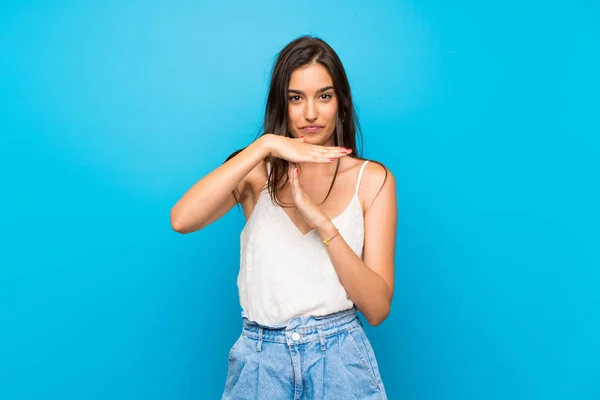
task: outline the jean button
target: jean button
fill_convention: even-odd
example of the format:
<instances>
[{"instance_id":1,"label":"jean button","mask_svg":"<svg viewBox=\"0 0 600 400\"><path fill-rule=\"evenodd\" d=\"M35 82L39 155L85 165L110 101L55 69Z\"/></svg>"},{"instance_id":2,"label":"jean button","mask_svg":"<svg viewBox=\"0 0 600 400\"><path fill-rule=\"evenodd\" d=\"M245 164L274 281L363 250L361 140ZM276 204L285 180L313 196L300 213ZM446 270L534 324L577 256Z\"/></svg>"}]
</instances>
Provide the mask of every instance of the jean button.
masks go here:
<instances>
[{"instance_id":1,"label":"jean button","mask_svg":"<svg viewBox=\"0 0 600 400\"><path fill-rule=\"evenodd\" d=\"M291 336L294 341L296 341L300 339L300 335L296 332L294 332Z\"/></svg>"}]
</instances>

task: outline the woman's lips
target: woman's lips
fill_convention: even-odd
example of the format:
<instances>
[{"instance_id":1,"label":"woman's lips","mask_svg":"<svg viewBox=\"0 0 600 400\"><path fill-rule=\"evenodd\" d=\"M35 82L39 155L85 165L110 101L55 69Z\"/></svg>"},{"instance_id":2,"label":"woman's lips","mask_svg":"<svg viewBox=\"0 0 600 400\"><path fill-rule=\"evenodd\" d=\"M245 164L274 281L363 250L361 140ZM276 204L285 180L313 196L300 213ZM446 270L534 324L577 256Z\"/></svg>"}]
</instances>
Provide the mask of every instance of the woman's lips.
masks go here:
<instances>
[{"instance_id":1,"label":"woman's lips","mask_svg":"<svg viewBox=\"0 0 600 400\"><path fill-rule=\"evenodd\" d=\"M322 126L308 126L301 129L307 133L315 133L322 129Z\"/></svg>"}]
</instances>

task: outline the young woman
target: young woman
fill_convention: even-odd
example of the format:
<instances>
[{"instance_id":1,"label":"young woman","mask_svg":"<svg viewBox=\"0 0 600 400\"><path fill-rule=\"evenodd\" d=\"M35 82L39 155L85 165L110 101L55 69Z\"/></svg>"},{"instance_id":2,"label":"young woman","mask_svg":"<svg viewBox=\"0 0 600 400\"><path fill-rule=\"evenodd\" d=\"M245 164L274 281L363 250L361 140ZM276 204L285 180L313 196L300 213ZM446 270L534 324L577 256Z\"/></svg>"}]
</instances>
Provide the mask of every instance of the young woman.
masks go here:
<instances>
[{"instance_id":1,"label":"young woman","mask_svg":"<svg viewBox=\"0 0 600 400\"><path fill-rule=\"evenodd\" d=\"M170 211L173 230L186 233L202 229L221 217L237 204L241 204L247 220L241 235L241 264L237 280L242 320L242 332L231 348L223 399L387 399L375 355L356 312L360 310L372 327L380 324L389 315L394 287L394 254L397 212L394 176L381 163L361 159L356 148L356 138L359 128L348 80L340 59L331 47L319 38L300 37L287 45L278 55L272 74L262 135L247 147L231 155L224 163L192 186Z\"/></svg>"}]
</instances>

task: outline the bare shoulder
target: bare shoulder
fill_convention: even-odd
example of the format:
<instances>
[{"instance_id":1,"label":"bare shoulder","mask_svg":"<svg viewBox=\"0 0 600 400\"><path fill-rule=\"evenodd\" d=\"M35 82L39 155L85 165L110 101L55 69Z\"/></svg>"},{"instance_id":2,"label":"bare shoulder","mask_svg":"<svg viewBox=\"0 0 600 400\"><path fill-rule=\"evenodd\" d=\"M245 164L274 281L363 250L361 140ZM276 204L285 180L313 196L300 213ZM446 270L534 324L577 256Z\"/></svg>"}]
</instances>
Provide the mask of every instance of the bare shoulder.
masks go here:
<instances>
[{"instance_id":1,"label":"bare shoulder","mask_svg":"<svg viewBox=\"0 0 600 400\"><path fill-rule=\"evenodd\" d=\"M377 197L381 195L382 192L391 192L395 194L395 178L392 172L384 165L380 162L373 160L369 160L368 164L365 166L359 191L359 196L363 204L363 209L367 212Z\"/></svg>"}]
</instances>

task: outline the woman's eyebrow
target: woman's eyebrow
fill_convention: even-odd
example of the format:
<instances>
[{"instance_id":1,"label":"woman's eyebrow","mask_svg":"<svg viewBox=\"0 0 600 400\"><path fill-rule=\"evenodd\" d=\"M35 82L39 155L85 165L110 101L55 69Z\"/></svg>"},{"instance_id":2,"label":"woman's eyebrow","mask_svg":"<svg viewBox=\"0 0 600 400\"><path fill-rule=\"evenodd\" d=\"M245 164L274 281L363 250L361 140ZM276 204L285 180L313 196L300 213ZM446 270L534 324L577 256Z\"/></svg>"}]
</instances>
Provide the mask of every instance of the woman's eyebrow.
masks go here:
<instances>
[{"instance_id":1,"label":"woman's eyebrow","mask_svg":"<svg viewBox=\"0 0 600 400\"><path fill-rule=\"evenodd\" d=\"M334 86L327 86L323 88L317 90L317 94L328 90L330 89L334 89ZM288 89L288 91L289 93L304 94L304 92L300 90L294 89Z\"/></svg>"}]
</instances>

